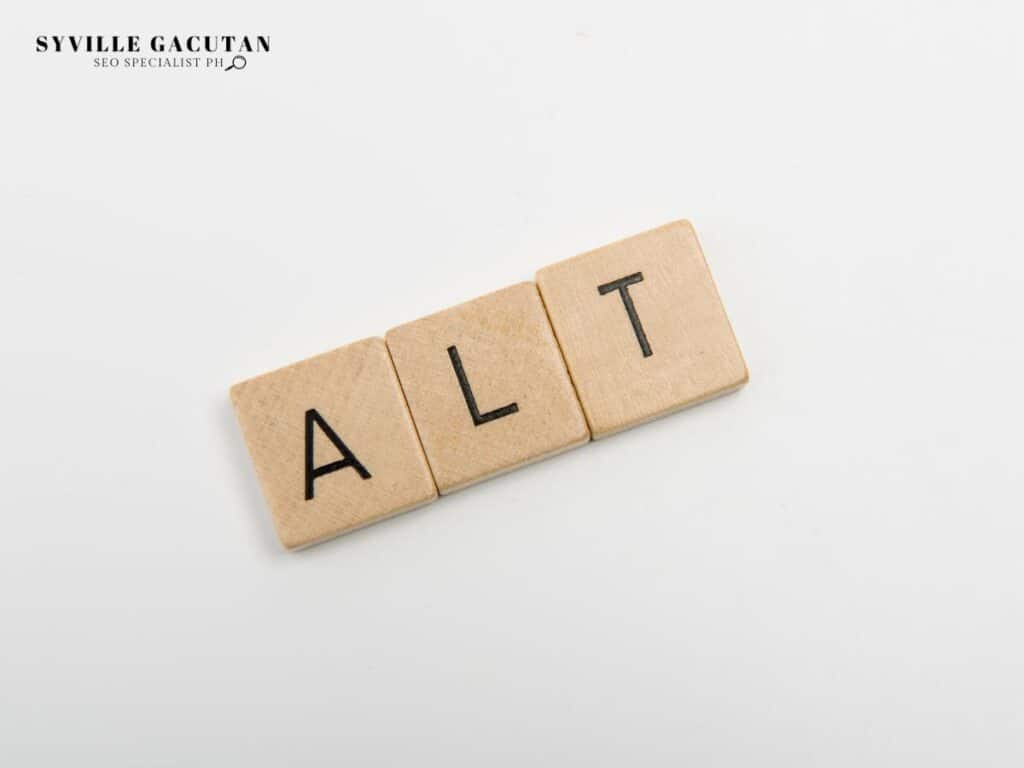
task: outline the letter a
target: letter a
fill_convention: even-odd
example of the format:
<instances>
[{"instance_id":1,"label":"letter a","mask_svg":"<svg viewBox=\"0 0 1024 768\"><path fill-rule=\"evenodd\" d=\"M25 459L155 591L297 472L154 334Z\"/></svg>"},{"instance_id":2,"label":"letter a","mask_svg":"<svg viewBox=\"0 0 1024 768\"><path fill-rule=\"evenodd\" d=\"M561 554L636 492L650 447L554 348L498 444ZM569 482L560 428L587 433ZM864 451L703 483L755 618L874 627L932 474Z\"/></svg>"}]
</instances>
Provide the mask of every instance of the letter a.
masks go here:
<instances>
[{"instance_id":1,"label":"letter a","mask_svg":"<svg viewBox=\"0 0 1024 768\"><path fill-rule=\"evenodd\" d=\"M320 415L316 409L308 409L305 415L305 500L312 500L314 496L314 483L316 478L348 467L354 468L363 480L371 479L371 474L353 453L349 449L328 423ZM316 468L314 459L314 424L318 426L343 456L343 460L335 461Z\"/></svg>"}]
</instances>

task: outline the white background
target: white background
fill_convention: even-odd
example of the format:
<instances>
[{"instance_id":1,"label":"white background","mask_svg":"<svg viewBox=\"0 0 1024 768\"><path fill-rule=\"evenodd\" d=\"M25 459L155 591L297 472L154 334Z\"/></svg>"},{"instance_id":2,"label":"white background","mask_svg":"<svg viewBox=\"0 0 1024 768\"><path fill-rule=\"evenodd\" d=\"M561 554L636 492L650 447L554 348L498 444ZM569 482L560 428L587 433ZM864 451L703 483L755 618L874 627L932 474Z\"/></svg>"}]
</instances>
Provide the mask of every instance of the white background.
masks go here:
<instances>
[{"instance_id":1,"label":"white background","mask_svg":"<svg viewBox=\"0 0 1024 768\"><path fill-rule=\"evenodd\" d=\"M1024 18L1017 2L853 2L849 3L422 3L333 5L172 3L159 12L134 3L9 6L0 25L0 345L0 484L0 764L12 766L550 765L839 766L1021 765L1024 760L1024 494L1022 490L1022 226ZM226 395L232 383L532 276L538 267L683 216L693 220L751 370L749 387L736 394L472 488L423 509L296 555L280 551ZM88 55L35 53L36 35L69 34L270 34L273 48L242 71L96 71Z\"/></svg>"}]
</instances>

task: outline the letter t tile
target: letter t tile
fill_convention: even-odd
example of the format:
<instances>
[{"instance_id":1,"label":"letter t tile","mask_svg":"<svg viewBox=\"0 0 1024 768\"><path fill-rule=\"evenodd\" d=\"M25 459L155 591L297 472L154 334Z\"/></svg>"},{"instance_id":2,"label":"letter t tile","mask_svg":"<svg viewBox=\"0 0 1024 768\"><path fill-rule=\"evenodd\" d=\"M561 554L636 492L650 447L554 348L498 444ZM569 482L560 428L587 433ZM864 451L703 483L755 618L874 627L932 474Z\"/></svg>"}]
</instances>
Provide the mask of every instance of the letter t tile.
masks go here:
<instances>
[{"instance_id":1,"label":"letter t tile","mask_svg":"<svg viewBox=\"0 0 1024 768\"><path fill-rule=\"evenodd\" d=\"M537 272L537 282L594 439L599 438L733 390L745 384L749 374L691 224L679 221L552 265Z\"/></svg>"}]
</instances>

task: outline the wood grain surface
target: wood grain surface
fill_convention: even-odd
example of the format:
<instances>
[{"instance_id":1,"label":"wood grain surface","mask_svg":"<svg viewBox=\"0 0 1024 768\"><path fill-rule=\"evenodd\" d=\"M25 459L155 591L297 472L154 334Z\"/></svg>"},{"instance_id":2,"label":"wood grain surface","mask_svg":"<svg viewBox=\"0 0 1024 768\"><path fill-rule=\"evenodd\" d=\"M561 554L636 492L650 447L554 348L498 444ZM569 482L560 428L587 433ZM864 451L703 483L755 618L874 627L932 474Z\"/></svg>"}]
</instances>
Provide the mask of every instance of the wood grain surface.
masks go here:
<instances>
[{"instance_id":1,"label":"wood grain surface","mask_svg":"<svg viewBox=\"0 0 1024 768\"><path fill-rule=\"evenodd\" d=\"M372 337L240 383L231 388L231 398L282 545L290 549L303 547L427 503L438 495L384 341ZM324 473L312 478L306 460ZM351 458L354 463L333 469L331 465Z\"/></svg>"},{"instance_id":2,"label":"wood grain surface","mask_svg":"<svg viewBox=\"0 0 1024 768\"><path fill-rule=\"evenodd\" d=\"M535 284L518 284L387 331L386 339L438 487L443 494L588 441L589 432Z\"/></svg>"},{"instance_id":3,"label":"wood grain surface","mask_svg":"<svg viewBox=\"0 0 1024 768\"><path fill-rule=\"evenodd\" d=\"M691 223L679 221L552 265L538 271L536 279L594 439L596 439L736 389L748 381L747 369Z\"/></svg>"}]
</instances>

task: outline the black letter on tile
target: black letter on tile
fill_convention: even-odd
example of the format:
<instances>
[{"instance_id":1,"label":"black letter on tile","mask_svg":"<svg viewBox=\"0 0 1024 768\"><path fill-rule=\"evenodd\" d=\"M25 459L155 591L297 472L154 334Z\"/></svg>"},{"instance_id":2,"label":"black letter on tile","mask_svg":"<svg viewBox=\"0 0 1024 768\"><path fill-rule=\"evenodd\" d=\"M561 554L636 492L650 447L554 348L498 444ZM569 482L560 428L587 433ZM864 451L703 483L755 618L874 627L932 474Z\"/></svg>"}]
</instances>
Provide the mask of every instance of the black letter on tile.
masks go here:
<instances>
[{"instance_id":1,"label":"black letter on tile","mask_svg":"<svg viewBox=\"0 0 1024 768\"><path fill-rule=\"evenodd\" d=\"M360 461L348 448L332 428L320 415L315 409L308 409L305 415L305 499L310 500L314 498L314 482L317 477L349 467L354 468L363 480L370 479L371 475ZM314 467L314 423L318 426L344 457L343 460L332 462L319 467Z\"/></svg>"},{"instance_id":2,"label":"black letter on tile","mask_svg":"<svg viewBox=\"0 0 1024 768\"><path fill-rule=\"evenodd\" d=\"M598 291L601 296L617 290L622 300L644 357L650 357L653 353L650 346L628 289L629 285L643 281L643 274L638 272L602 285L598 286Z\"/></svg>"},{"instance_id":3,"label":"black letter on tile","mask_svg":"<svg viewBox=\"0 0 1024 768\"><path fill-rule=\"evenodd\" d=\"M457 348L453 345L447 348L447 351L475 426L479 426L483 424L518 412L518 405L514 402L482 414L479 411L475 397L462 364Z\"/></svg>"}]
</instances>

